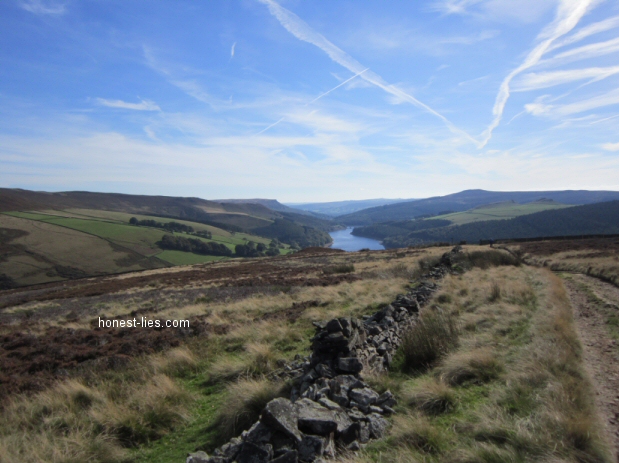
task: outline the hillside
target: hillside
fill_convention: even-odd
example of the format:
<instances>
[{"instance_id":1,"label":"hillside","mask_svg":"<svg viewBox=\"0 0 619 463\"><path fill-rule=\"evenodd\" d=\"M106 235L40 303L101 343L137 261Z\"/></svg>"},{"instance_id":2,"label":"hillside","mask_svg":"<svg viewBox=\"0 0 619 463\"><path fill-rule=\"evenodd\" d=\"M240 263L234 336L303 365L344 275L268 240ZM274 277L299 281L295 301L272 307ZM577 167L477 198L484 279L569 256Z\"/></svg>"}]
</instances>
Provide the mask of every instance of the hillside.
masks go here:
<instances>
[{"instance_id":1,"label":"hillside","mask_svg":"<svg viewBox=\"0 0 619 463\"><path fill-rule=\"evenodd\" d=\"M259 204L268 208L274 211L291 213L311 216L327 220L330 220L330 216L326 214L322 214L299 208L292 207L285 205L274 199L251 198L253 199L228 199L212 200L220 203L231 204Z\"/></svg>"},{"instance_id":2,"label":"hillside","mask_svg":"<svg viewBox=\"0 0 619 463\"><path fill-rule=\"evenodd\" d=\"M440 247L348 253L318 248L269 259L236 260L183 268L162 269L0 291L0 402L0 450L6 463L38 462L161 463L192 461L274 461L311 462L321 458L358 463L435 461L500 462L553 461L610 463L615 460L603 430L616 434L616 391L619 384L616 362L616 308L619 298L611 285L578 287L582 280L559 279L546 268L527 267L505 251L469 245L459 249ZM617 246L598 241L597 246L564 247L569 254L593 255L604 249L607 260L617 258ZM588 267L596 268L598 257L589 257ZM586 367L594 364L596 377L590 378ZM590 321L591 329L573 322Z\"/></svg>"},{"instance_id":3,"label":"hillside","mask_svg":"<svg viewBox=\"0 0 619 463\"><path fill-rule=\"evenodd\" d=\"M411 199L381 199L355 200L317 203L290 203L289 205L295 208L334 217L352 213L361 210L373 207L403 202L412 201Z\"/></svg>"},{"instance_id":4,"label":"hillside","mask_svg":"<svg viewBox=\"0 0 619 463\"><path fill-rule=\"evenodd\" d=\"M566 204L580 205L613 200L619 200L619 192L609 191L596 191L576 190L554 191L512 192L496 192L481 190L468 190L449 195L399 203L366 209L350 214L337 217L338 222L354 226L364 225L381 222L408 220L424 216L433 216L465 211L480 206L508 201L513 201L518 204L529 203L543 198Z\"/></svg>"},{"instance_id":5,"label":"hillside","mask_svg":"<svg viewBox=\"0 0 619 463\"><path fill-rule=\"evenodd\" d=\"M387 247L394 248L422 243L459 241L476 242L480 240L526 238L599 234L619 234L619 201L605 202L559 209L543 211L506 220L496 220L479 222L415 231L397 236L386 238L383 243Z\"/></svg>"},{"instance_id":6,"label":"hillside","mask_svg":"<svg viewBox=\"0 0 619 463\"><path fill-rule=\"evenodd\" d=\"M233 232L253 233L253 229L268 227L277 219L287 218L293 222L299 233L306 227L320 228L320 240L298 243L301 247L323 245L331 241L326 231L335 227L331 222L314 217L310 217L300 214L287 215L270 209L261 204L247 203L220 203L199 198L133 195L110 193L72 192L49 193L15 189L0 189L0 212L19 211L36 211L82 209L99 210L148 215L185 220L209 225ZM284 234L288 235L288 228L282 232L281 241L285 240Z\"/></svg>"}]
</instances>

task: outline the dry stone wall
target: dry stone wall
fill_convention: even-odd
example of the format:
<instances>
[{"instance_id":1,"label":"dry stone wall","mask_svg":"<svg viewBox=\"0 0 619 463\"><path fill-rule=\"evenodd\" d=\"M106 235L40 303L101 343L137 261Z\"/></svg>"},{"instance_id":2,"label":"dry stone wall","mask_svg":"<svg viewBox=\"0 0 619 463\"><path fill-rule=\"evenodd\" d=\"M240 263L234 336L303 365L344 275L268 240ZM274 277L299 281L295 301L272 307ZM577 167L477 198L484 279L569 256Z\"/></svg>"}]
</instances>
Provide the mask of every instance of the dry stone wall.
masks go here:
<instances>
[{"instance_id":1,"label":"dry stone wall","mask_svg":"<svg viewBox=\"0 0 619 463\"><path fill-rule=\"evenodd\" d=\"M390 390L380 394L363 381L362 372L382 372L388 369L405 332L415 323L420 309L438 288L435 282L423 281L404 295L398 295L393 302L374 314L360 319L344 317L324 322L315 322L316 332L311 344L312 352L309 357L297 359L274 374L277 378L293 378L294 383L290 398L277 398L268 403L257 422L248 430L217 449L210 456L202 451L190 454L185 463L280 463L319 462L334 456L339 449L358 450L370 440L382 438L389 426L388 416L394 413L396 400ZM451 270L452 257L461 250L457 247L442 257L440 263L432 268L424 277L438 279Z\"/></svg>"}]
</instances>

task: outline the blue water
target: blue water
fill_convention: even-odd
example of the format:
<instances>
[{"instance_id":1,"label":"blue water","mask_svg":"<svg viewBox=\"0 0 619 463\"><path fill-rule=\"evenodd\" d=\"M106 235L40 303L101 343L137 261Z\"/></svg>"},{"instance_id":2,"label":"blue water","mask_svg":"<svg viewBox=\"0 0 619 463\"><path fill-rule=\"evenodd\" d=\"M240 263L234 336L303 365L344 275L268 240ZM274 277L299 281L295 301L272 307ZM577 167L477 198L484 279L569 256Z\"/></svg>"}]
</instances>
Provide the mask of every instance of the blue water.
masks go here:
<instances>
[{"instance_id":1,"label":"blue water","mask_svg":"<svg viewBox=\"0 0 619 463\"><path fill-rule=\"evenodd\" d=\"M366 248L372 250L382 250L386 248L378 241L373 239L355 236L351 234L353 227L349 227L344 230L340 230L329 233L333 240L332 248L351 252Z\"/></svg>"}]
</instances>

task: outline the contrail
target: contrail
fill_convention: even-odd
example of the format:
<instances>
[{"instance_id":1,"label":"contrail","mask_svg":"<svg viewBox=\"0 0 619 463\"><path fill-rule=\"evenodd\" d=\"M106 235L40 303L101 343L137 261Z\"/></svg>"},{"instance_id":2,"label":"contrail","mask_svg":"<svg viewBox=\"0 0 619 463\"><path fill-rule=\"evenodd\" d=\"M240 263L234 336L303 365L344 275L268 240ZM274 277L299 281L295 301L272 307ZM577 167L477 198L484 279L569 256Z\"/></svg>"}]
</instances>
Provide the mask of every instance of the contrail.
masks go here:
<instances>
[{"instance_id":1,"label":"contrail","mask_svg":"<svg viewBox=\"0 0 619 463\"><path fill-rule=\"evenodd\" d=\"M271 128L275 126L285 119L285 117L283 117L281 118L267 127L256 134L257 135L259 135L265 132Z\"/></svg>"},{"instance_id":2,"label":"contrail","mask_svg":"<svg viewBox=\"0 0 619 463\"><path fill-rule=\"evenodd\" d=\"M371 71L367 72L364 66L313 29L295 14L281 6L273 0L258 0L268 7L270 12L280 23L283 27L300 40L307 42L321 49L334 61L354 73L358 74L365 80L380 88L386 92L400 99L408 102L426 111L442 120L451 131L466 138L478 146L479 142L462 130L456 127L445 117L424 103L407 93L389 84L377 74Z\"/></svg>"},{"instance_id":3,"label":"contrail","mask_svg":"<svg viewBox=\"0 0 619 463\"><path fill-rule=\"evenodd\" d=\"M492 132L500 124L505 106L510 95L510 86L511 82L515 76L537 64L545 53L549 50L554 41L571 31L578 23L592 3L592 0L561 0L555 21L540 35L548 37L537 45L527 56L522 64L507 75L500 86L493 109L494 118L489 126L482 134L482 140L480 144L480 148L484 147L488 142L492 136Z\"/></svg>"},{"instance_id":4,"label":"contrail","mask_svg":"<svg viewBox=\"0 0 619 463\"><path fill-rule=\"evenodd\" d=\"M330 93L335 90L344 85L365 72L370 68L368 68L356 74L351 77L343 82L339 84L335 87L320 95L311 101L305 104L306 107L311 104ZM271 128L275 126L285 119L285 116L256 134L259 135L265 132Z\"/></svg>"},{"instance_id":5,"label":"contrail","mask_svg":"<svg viewBox=\"0 0 619 463\"><path fill-rule=\"evenodd\" d=\"M335 87L325 92L306 104L306 106L313 103L323 97L344 85L369 70L369 68L366 68L366 69L354 75L348 79L344 81Z\"/></svg>"}]
</instances>

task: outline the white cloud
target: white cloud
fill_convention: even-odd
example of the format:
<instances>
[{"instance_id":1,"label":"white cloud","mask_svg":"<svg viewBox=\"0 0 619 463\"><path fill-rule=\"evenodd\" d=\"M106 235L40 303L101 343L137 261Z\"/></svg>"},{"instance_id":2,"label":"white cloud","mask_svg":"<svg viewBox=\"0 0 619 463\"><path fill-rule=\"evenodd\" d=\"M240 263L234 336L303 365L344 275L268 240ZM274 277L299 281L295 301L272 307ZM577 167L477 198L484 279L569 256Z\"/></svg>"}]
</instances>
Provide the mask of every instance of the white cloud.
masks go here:
<instances>
[{"instance_id":1,"label":"white cloud","mask_svg":"<svg viewBox=\"0 0 619 463\"><path fill-rule=\"evenodd\" d=\"M234 42L232 45L230 53L230 57L233 58L235 54L235 50L237 42Z\"/></svg>"},{"instance_id":2,"label":"white cloud","mask_svg":"<svg viewBox=\"0 0 619 463\"><path fill-rule=\"evenodd\" d=\"M270 12L280 23L284 28L298 39L314 45L323 51L334 61L352 72L360 74L361 78L371 83L397 98L412 104L426 111L442 120L452 132L464 137L473 142L478 143L472 137L452 124L447 118L413 96L384 81L381 76L371 71L364 72L367 68L353 58L313 29L296 15L290 11L282 7L273 0L258 0L268 7Z\"/></svg>"},{"instance_id":3,"label":"white cloud","mask_svg":"<svg viewBox=\"0 0 619 463\"><path fill-rule=\"evenodd\" d=\"M554 41L571 31L578 23L595 0L561 0L557 12L555 19L552 23L543 30L539 37L542 41L529 52L522 64L508 74L502 82L493 107L493 113L494 117L491 123L482 135L481 147L485 146L492 136L492 132L499 125L503 115L503 112L510 95L510 84L514 77L537 64L548 50Z\"/></svg>"},{"instance_id":4,"label":"white cloud","mask_svg":"<svg viewBox=\"0 0 619 463\"><path fill-rule=\"evenodd\" d=\"M552 50L580 41L592 35L619 27L619 16L615 16L589 25L580 29L573 34L560 41L555 42L551 49Z\"/></svg>"},{"instance_id":5,"label":"white cloud","mask_svg":"<svg viewBox=\"0 0 619 463\"><path fill-rule=\"evenodd\" d=\"M563 52L539 63L540 65L549 66L554 66L571 62L587 59L614 53L619 51L619 38L606 41L594 43Z\"/></svg>"},{"instance_id":6,"label":"white cloud","mask_svg":"<svg viewBox=\"0 0 619 463\"><path fill-rule=\"evenodd\" d=\"M131 110L144 111L161 111L160 107L152 101L148 100L143 100L139 103L131 103L120 100L111 100L100 98L96 98L97 103L103 106L114 108L127 109Z\"/></svg>"},{"instance_id":7,"label":"white cloud","mask_svg":"<svg viewBox=\"0 0 619 463\"><path fill-rule=\"evenodd\" d=\"M619 88L615 90L584 100L573 103L561 105L549 105L538 102L525 105L526 111L533 115L538 116L546 115L547 116L565 116L575 114L594 109L619 104Z\"/></svg>"},{"instance_id":8,"label":"white cloud","mask_svg":"<svg viewBox=\"0 0 619 463\"><path fill-rule=\"evenodd\" d=\"M524 74L514 85L513 90L522 92L541 89L585 79L591 79L594 81L598 81L619 73L619 66L612 66L614 67L575 69L558 71Z\"/></svg>"},{"instance_id":9,"label":"white cloud","mask_svg":"<svg viewBox=\"0 0 619 463\"><path fill-rule=\"evenodd\" d=\"M25 0L20 3L20 6L24 9L30 12L35 14L50 15L63 15L66 11L66 4L53 1L37 0Z\"/></svg>"},{"instance_id":10,"label":"white cloud","mask_svg":"<svg viewBox=\"0 0 619 463\"><path fill-rule=\"evenodd\" d=\"M546 11L554 6L556 2L555 0L436 0L431 9L449 15L454 14L472 16L484 20L513 22L515 20L522 22L529 23L539 19Z\"/></svg>"},{"instance_id":11,"label":"white cloud","mask_svg":"<svg viewBox=\"0 0 619 463\"><path fill-rule=\"evenodd\" d=\"M606 143L602 145L601 146L602 149L608 151L616 152L619 151L619 142L617 143Z\"/></svg>"}]
</instances>

